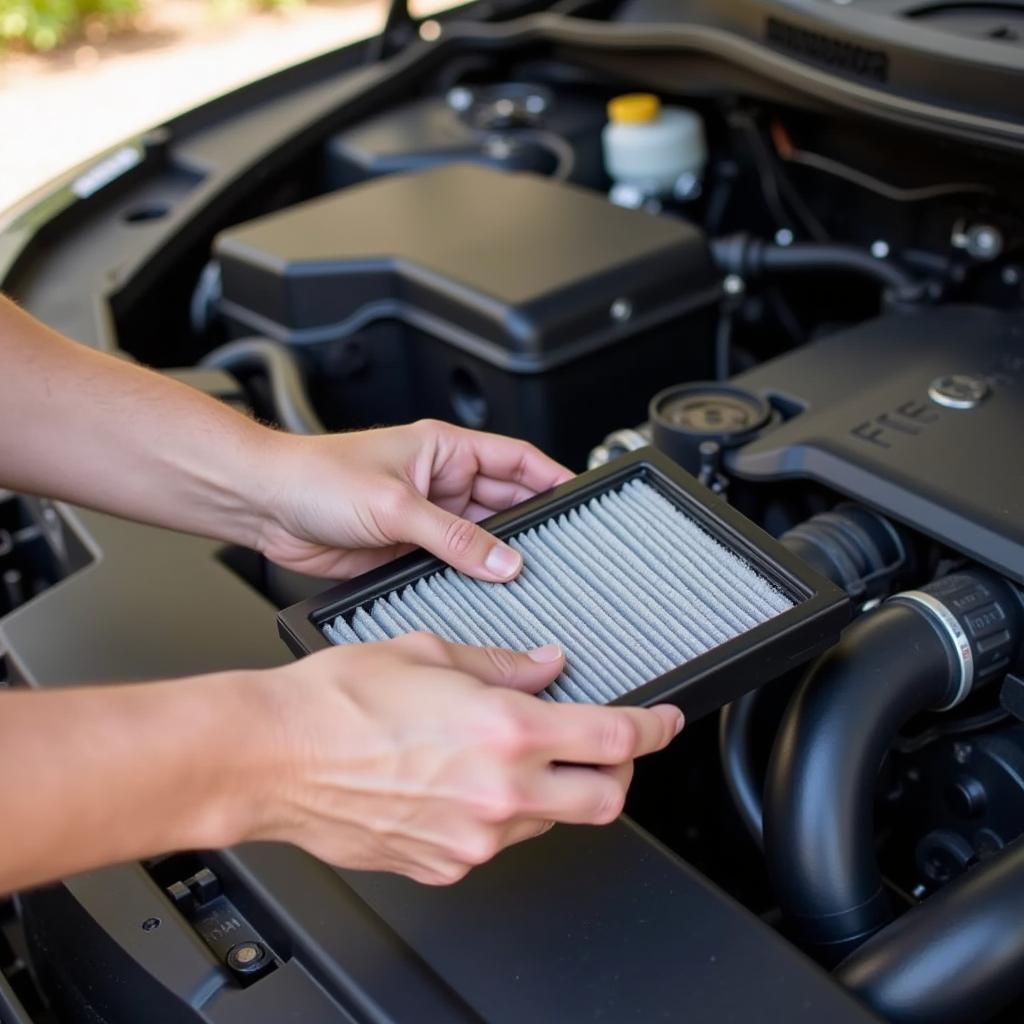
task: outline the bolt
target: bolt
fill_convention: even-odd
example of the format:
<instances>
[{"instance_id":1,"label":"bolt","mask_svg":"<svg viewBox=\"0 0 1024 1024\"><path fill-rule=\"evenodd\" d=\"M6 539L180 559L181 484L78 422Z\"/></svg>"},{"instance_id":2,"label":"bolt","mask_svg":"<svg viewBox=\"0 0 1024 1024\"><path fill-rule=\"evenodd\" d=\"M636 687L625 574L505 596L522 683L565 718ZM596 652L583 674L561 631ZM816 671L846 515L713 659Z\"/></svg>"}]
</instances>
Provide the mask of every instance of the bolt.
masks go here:
<instances>
[{"instance_id":1,"label":"bolt","mask_svg":"<svg viewBox=\"0 0 1024 1024\"><path fill-rule=\"evenodd\" d=\"M614 300L610 308L610 317L617 322L622 323L626 322L632 317L633 311L633 306L629 299L621 297Z\"/></svg>"},{"instance_id":2,"label":"bolt","mask_svg":"<svg viewBox=\"0 0 1024 1024\"><path fill-rule=\"evenodd\" d=\"M965 764L970 760L972 752L972 748L971 744L963 742L956 742L953 746L953 754L956 761L960 764Z\"/></svg>"},{"instance_id":3,"label":"bolt","mask_svg":"<svg viewBox=\"0 0 1024 1024\"><path fill-rule=\"evenodd\" d=\"M990 260L996 258L1003 250L1003 240L1001 232L993 226L982 224L969 228L967 250L969 254L980 260Z\"/></svg>"},{"instance_id":4,"label":"bolt","mask_svg":"<svg viewBox=\"0 0 1024 1024\"><path fill-rule=\"evenodd\" d=\"M449 89L446 97L446 101L449 107L458 112L462 112L467 110L472 106L473 100L473 94L471 90L462 86Z\"/></svg>"},{"instance_id":5,"label":"bolt","mask_svg":"<svg viewBox=\"0 0 1024 1024\"><path fill-rule=\"evenodd\" d=\"M148 932L152 932L161 926L161 919L157 917L151 917L144 920L141 925L143 931Z\"/></svg>"},{"instance_id":6,"label":"bolt","mask_svg":"<svg viewBox=\"0 0 1024 1024\"><path fill-rule=\"evenodd\" d=\"M680 175L673 185L673 197L681 202L692 201L700 196L702 190L700 177L691 171L687 171Z\"/></svg>"},{"instance_id":7,"label":"bolt","mask_svg":"<svg viewBox=\"0 0 1024 1024\"><path fill-rule=\"evenodd\" d=\"M485 143L485 148L488 155L497 160L507 160L513 151L512 144L505 138L498 136L494 136L487 139Z\"/></svg>"},{"instance_id":8,"label":"bolt","mask_svg":"<svg viewBox=\"0 0 1024 1024\"><path fill-rule=\"evenodd\" d=\"M526 97L524 103L525 109L532 114L539 114L544 112L547 108L547 100L543 95L537 94L531 94Z\"/></svg>"},{"instance_id":9,"label":"bolt","mask_svg":"<svg viewBox=\"0 0 1024 1024\"><path fill-rule=\"evenodd\" d=\"M743 295L745 289L745 283L742 277L737 274L728 274L723 281L723 290L726 295L733 296Z\"/></svg>"},{"instance_id":10,"label":"bolt","mask_svg":"<svg viewBox=\"0 0 1024 1024\"><path fill-rule=\"evenodd\" d=\"M440 23L432 19L423 22L420 26L419 31L419 35L422 40L428 42L433 42L440 38L442 31Z\"/></svg>"},{"instance_id":11,"label":"bolt","mask_svg":"<svg viewBox=\"0 0 1024 1024\"><path fill-rule=\"evenodd\" d=\"M639 209L643 207L646 198L643 190L631 183L615 183L609 193L609 199L615 205L629 209Z\"/></svg>"},{"instance_id":12,"label":"bolt","mask_svg":"<svg viewBox=\"0 0 1024 1024\"><path fill-rule=\"evenodd\" d=\"M791 245L794 241L794 233L788 228L780 228L774 235L775 244L784 247Z\"/></svg>"},{"instance_id":13,"label":"bolt","mask_svg":"<svg viewBox=\"0 0 1024 1024\"><path fill-rule=\"evenodd\" d=\"M981 261L989 261L998 257L1003 252L1004 242L1002 231L993 225L984 223L969 225L959 221L954 227L951 234L951 244L956 248L961 249L974 259Z\"/></svg>"},{"instance_id":14,"label":"bolt","mask_svg":"<svg viewBox=\"0 0 1024 1024\"><path fill-rule=\"evenodd\" d=\"M890 245L885 241L880 239L871 243L870 250L871 255L878 259L886 259L890 254Z\"/></svg>"},{"instance_id":15,"label":"bolt","mask_svg":"<svg viewBox=\"0 0 1024 1024\"><path fill-rule=\"evenodd\" d=\"M269 957L269 953L264 945L257 941L246 941L231 947L228 951L226 957L226 963L231 969L243 974L250 974L255 972L264 965Z\"/></svg>"}]
</instances>

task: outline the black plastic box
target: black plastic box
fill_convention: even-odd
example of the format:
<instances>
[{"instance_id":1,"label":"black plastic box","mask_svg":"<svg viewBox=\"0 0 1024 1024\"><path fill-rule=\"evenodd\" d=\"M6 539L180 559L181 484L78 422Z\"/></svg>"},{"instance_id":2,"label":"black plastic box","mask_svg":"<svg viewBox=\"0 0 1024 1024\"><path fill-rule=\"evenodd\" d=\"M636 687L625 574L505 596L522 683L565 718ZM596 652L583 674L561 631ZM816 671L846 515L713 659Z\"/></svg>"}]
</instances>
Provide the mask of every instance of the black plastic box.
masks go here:
<instances>
[{"instance_id":1,"label":"black plastic box","mask_svg":"<svg viewBox=\"0 0 1024 1024\"><path fill-rule=\"evenodd\" d=\"M645 683L611 703L648 705L669 701L680 705L691 720L706 714L823 652L832 645L851 616L846 593L816 573L762 530L654 449L644 449L591 472L515 508L491 518L485 525L497 536L509 538L637 478L652 486L715 540L737 556L794 603L788 610ZM414 553L279 613L281 637L298 656L330 646L321 628L325 623L444 568L437 559L422 553ZM651 537L652 549L657 550L658 538Z\"/></svg>"},{"instance_id":2,"label":"black plastic box","mask_svg":"<svg viewBox=\"0 0 1024 1024\"><path fill-rule=\"evenodd\" d=\"M307 202L225 231L214 244L222 275L221 309L235 333L259 333L299 346L335 386L320 402L330 427L355 426L429 416L523 437L579 469L590 447L615 426L642 418L650 395L669 381L706 377L711 371L715 303L720 289L702 233L680 220L617 208L598 193L524 173L506 173L469 164L455 164L432 170L388 176Z\"/></svg>"}]
</instances>

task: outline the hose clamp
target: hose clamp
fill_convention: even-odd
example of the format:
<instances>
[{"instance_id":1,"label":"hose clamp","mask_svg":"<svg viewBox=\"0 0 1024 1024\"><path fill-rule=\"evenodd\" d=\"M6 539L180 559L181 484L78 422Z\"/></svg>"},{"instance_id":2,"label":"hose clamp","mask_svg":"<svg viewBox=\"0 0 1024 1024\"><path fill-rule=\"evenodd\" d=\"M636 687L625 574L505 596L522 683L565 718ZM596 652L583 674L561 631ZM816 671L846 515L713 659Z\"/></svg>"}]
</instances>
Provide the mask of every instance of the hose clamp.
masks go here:
<instances>
[{"instance_id":1,"label":"hose clamp","mask_svg":"<svg viewBox=\"0 0 1024 1024\"><path fill-rule=\"evenodd\" d=\"M903 591L889 600L896 602L915 605L924 610L950 641L959 663L960 675L956 692L950 701L930 709L937 712L949 710L961 703L970 693L973 686L975 671L975 658L967 633L953 612L937 598L927 592L918 590Z\"/></svg>"}]
</instances>

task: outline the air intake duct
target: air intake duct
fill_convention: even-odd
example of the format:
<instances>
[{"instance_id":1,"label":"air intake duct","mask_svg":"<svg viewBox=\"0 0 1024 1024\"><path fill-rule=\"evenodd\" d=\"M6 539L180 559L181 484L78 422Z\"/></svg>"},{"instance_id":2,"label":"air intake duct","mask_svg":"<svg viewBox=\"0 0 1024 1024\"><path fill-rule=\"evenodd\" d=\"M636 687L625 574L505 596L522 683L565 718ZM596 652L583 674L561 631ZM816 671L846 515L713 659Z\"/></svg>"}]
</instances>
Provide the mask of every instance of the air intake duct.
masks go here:
<instances>
[{"instance_id":1,"label":"air intake duct","mask_svg":"<svg viewBox=\"0 0 1024 1024\"><path fill-rule=\"evenodd\" d=\"M281 632L297 654L336 644L378 641L419 630L431 631L453 642L523 648L556 641L566 650L566 670L542 696L555 701L644 704L673 700L694 719L829 647L849 616L846 596L659 453L644 448L490 520L487 526L524 555L524 572L512 584L486 584L460 575L436 560L415 554L281 613Z\"/></svg>"},{"instance_id":2,"label":"air intake duct","mask_svg":"<svg viewBox=\"0 0 1024 1024\"><path fill-rule=\"evenodd\" d=\"M810 673L786 711L769 764L764 803L765 851L769 870L781 907L802 941L825 962L835 963L894 917L875 856L873 818L875 789L880 766L897 732L915 713L951 709L979 686L1006 673L1020 646L1024 611L1013 586L988 571L970 570L945 577L917 591L902 592L854 623L839 642Z\"/></svg>"}]
</instances>

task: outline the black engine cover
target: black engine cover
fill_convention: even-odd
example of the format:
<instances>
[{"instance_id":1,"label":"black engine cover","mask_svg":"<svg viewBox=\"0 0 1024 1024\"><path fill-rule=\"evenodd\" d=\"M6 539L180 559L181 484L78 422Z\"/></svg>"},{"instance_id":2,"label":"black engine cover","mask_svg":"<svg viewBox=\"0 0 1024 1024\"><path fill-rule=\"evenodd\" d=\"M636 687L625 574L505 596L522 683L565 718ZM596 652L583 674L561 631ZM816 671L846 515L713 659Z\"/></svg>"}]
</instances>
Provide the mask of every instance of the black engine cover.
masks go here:
<instances>
[{"instance_id":1,"label":"black engine cover","mask_svg":"<svg viewBox=\"0 0 1024 1024\"><path fill-rule=\"evenodd\" d=\"M734 475L755 481L810 479L867 504L1024 584L1024 473L1021 468L1024 439L1024 317L961 305L917 312L887 315L804 347L736 378L736 383L769 399L791 417L729 456Z\"/></svg>"}]
</instances>

